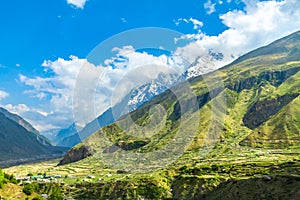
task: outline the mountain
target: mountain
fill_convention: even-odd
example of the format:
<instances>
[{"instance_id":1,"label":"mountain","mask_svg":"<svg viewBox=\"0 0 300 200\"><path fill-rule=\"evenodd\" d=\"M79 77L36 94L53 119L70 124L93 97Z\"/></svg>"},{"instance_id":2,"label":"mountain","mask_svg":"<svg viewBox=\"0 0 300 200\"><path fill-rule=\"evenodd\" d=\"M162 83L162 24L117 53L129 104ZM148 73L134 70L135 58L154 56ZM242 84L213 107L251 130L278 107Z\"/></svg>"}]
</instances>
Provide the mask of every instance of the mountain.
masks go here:
<instances>
[{"instance_id":1,"label":"mountain","mask_svg":"<svg viewBox=\"0 0 300 200\"><path fill-rule=\"evenodd\" d=\"M171 87L187 79L201 75L217 69L216 62L222 62L223 58L223 54L219 53L209 50L208 55L202 58L198 57L196 58L195 62L191 64L185 72L181 75L169 73L159 73L157 79L151 81L138 87L134 88L117 104L113 107L108 109L101 115L86 125L84 129L78 133L77 132L74 124L65 129L62 129L55 137L52 141L59 146L72 147L79 143L83 139L89 136L93 133L100 128L116 121L119 117L135 110L158 95L162 93ZM209 65L204 65L205 63L209 63Z\"/></svg>"},{"instance_id":2,"label":"mountain","mask_svg":"<svg viewBox=\"0 0 300 200\"><path fill-rule=\"evenodd\" d=\"M110 108L107 110L101 115L97 118L86 125L83 129L78 132L80 133L77 132L75 123L74 123L69 127L65 129L60 130L53 141L55 142L57 146L68 147L72 147L81 142L83 138L86 138L101 127L109 124L113 122L114 121L114 117L116 114L114 116L113 112L112 108Z\"/></svg>"},{"instance_id":3,"label":"mountain","mask_svg":"<svg viewBox=\"0 0 300 200\"><path fill-rule=\"evenodd\" d=\"M164 148L167 144L174 145L164 153L169 156L173 147L187 150L195 153L204 147L212 145L214 147L211 151L219 154L237 151L246 147L279 149L284 148L298 148L300 139L300 96L300 32L296 32L271 44L248 53L219 70L206 75L192 78L167 90L128 115L123 116L116 122L102 128L89 137L83 142L71 149L59 164L64 164L80 160L91 155L96 159L102 158L116 159L113 164L120 168L124 167L128 170L144 169L148 158L141 162L133 168L129 168L121 158L126 154L131 155L135 152L153 152ZM154 113L149 110L158 104L163 107L166 115L160 115L164 112L158 108ZM191 85L196 98L192 98L188 92L187 84ZM162 156L153 165L164 163ZM136 123L130 125L129 117ZM186 142L186 146L180 146L181 142ZM180 94L179 98L174 94ZM196 125L196 130L192 129ZM176 135L180 129L180 134ZM132 158L127 157L127 161Z\"/></svg>"},{"instance_id":4,"label":"mountain","mask_svg":"<svg viewBox=\"0 0 300 200\"><path fill-rule=\"evenodd\" d=\"M6 117L17 123L21 126L25 128L27 131L36 134L40 139L41 137L41 141L46 144L49 145L51 142L46 136L42 135L40 135L39 131L35 129L32 125L21 117L15 114L11 113L5 109L0 107L0 113L4 114Z\"/></svg>"},{"instance_id":5,"label":"mountain","mask_svg":"<svg viewBox=\"0 0 300 200\"><path fill-rule=\"evenodd\" d=\"M59 129L55 128L57 129L52 129L45 131L39 133L43 136L44 136L50 140L52 144L56 144L53 142L55 140L55 136L57 135L60 130L61 132L61 129Z\"/></svg>"},{"instance_id":6,"label":"mountain","mask_svg":"<svg viewBox=\"0 0 300 200\"><path fill-rule=\"evenodd\" d=\"M0 112L5 115L5 116L13 121L14 121L25 128L28 131L38 135L39 133L39 131L35 129L32 125L21 117L15 114L11 113L5 109L0 107Z\"/></svg>"},{"instance_id":7,"label":"mountain","mask_svg":"<svg viewBox=\"0 0 300 200\"><path fill-rule=\"evenodd\" d=\"M157 78L157 79L153 80L130 91L129 95L131 95L129 97L125 97L124 99L128 99L128 103L127 104L129 108L129 112L131 112L135 110L141 106L145 103L151 100L158 95L162 93L174 85L184 80L183 77L180 77L176 74L169 73L171 74L160 73ZM128 113L123 113L126 114Z\"/></svg>"},{"instance_id":8,"label":"mountain","mask_svg":"<svg viewBox=\"0 0 300 200\"><path fill-rule=\"evenodd\" d=\"M201 75L206 74L215 70L224 65L224 62L226 62L223 54L219 52L217 52L211 49L209 49L207 53L207 55L198 56L195 60L182 75L183 80L187 80L191 78L196 77Z\"/></svg>"},{"instance_id":9,"label":"mountain","mask_svg":"<svg viewBox=\"0 0 300 200\"><path fill-rule=\"evenodd\" d=\"M1 109L0 116L0 144L1 142L0 151L0 167L7 166L28 161L31 160L31 161L46 158L56 157L63 154L66 150L65 148L55 147L53 146L40 136L31 125L20 117L14 114L8 112L7 110ZM33 129L33 132L28 131ZM25 127L21 126L24 125Z\"/></svg>"},{"instance_id":10,"label":"mountain","mask_svg":"<svg viewBox=\"0 0 300 200\"><path fill-rule=\"evenodd\" d=\"M160 73L156 79L149 82L138 87L132 89L122 100L111 108L107 109L104 113L89 123L81 130L77 132L75 124L73 124L67 128L60 131L56 134L55 139L52 141L59 146L68 147L72 147L79 143L84 139L89 136L97 130L102 127L112 123L118 119L119 117L135 110L141 106L166 90L177 83L182 81L182 77L178 77L178 75L170 73L171 74Z\"/></svg>"},{"instance_id":11,"label":"mountain","mask_svg":"<svg viewBox=\"0 0 300 200\"><path fill-rule=\"evenodd\" d=\"M75 134L76 132L77 134L77 131L75 123L72 124L68 127L64 129L58 130L53 139L52 140L54 144L59 144L60 142L66 138L71 136Z\"/></svg>"}]
</instances>

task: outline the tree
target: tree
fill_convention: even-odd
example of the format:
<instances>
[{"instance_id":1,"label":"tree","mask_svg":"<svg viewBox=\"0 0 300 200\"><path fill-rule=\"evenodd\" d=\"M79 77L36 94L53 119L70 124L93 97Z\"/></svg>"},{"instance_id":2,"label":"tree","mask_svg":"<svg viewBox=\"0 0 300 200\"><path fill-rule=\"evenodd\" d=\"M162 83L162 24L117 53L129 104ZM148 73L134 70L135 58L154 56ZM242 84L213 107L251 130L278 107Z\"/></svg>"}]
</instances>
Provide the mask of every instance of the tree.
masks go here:
<instances>
[{"instance_id":1,"label":"tree","mask_svg":"<svg viewBox=\"0 0 300 200\"><path fill-rule=\"evenodd\" d=\"M26 175L28 176L34 176L33 173L32 174L31 172Z\"/></svg>"},{"instance_id":2,"label":"tree","mask_svg":"<svg viewBox=\"0 0 300 200\"><path fill-rule=\"evenodd\" d=\"M58 187L53 187L52 190L52 192L49 198L49 200L64 200L64 198L60 188Z\"/></svg>"},{"instance_id":3,"label":"tree","mask_svg":"<svg viewBox=\"0 0 300 200\"><path fill-rule=\"evenodd\" d=\"M3 173L2 169L0 169L0 190L2 188L5 181L4 176L4 171Z\"/></svg>"},{"instance_id":4,"label":"tree","mask_svg":"<svg viewBox=\"0 0 300 200\"><path fill-rule=\"evenodd\" d=\"M23 192L27 195L31 195L34 191L34 185L32 184L26 184L23 189Z\"/></svg>"},{"instance_id":5,"label":"tree","mask_svg":"<svg viewBox=\"0 0 300 200\"><path fill-rule=\"evenodd\" d=\"M0 180L3 180L4 178L4 173L2 169L0 169Z\"/></svg>"}]
</instances>

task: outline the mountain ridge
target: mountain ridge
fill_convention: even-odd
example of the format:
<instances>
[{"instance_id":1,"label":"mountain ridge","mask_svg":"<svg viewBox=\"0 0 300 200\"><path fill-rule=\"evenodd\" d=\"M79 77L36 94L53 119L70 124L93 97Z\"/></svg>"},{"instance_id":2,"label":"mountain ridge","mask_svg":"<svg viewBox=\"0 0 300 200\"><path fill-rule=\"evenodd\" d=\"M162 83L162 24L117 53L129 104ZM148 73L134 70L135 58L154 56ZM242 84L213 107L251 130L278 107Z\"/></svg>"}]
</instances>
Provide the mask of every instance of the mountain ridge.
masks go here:
<instances>
[{"instance_id":1,"label":"mountain ridge","mask_svg":"<svg viewBox=\"0 0 300 200\"><path fill-rule=\"evenodd\" d=\"M11 113L7 110L1 107L0 108L0 112L2 113L8 118L16 122L22 126L28 131L36 134L39 134L39 131L35 129L32 125L21 117L15 114Z\"/></svg>"},{"instance_id":2,"label":"mountain ridge","mask_svg":"<svg viewBox=\"0 0 300 200\"><path fill-rule=\"evenodd\" d=\"M300 42L299 31L256 50L260 53L258 53L254 50L238 59L232 63L217 71L205 75L206 80L223 80L224 90L218 84L214 84L208 89L203 76L200 76L188 79L197 97L197 103L200 110L192 110L192 115L197 115L198 111L206 113L212 102L226 95L230 105L227 109L225 117L225 126L216 140L226 141L222 144L217 143L216 146L221 146L232 140L238 145L256 146L259 140L271 139L274 135L266 131L267 135L262 138L257 137L253 138L249 136L255 136L257 129L264 126L271 118L275 117L292 102L296 99L300 93L299 89L293 91L293 88L300 88L300 81L290 83L291 79L297 79L300 65L300 52L296 48ZM111 124L97 131L82 143L73 148L77 149L84 145L93 153L101 155L104 151L100 149L101 144L94 144L101 142L105 136L109 138L110 142L121 150L132 151L139 149L143 151L152 151L152 149L161 148L172 134L176 132L179 120L184 113L180 112L181 106L170 90L167 90L155 98L129 114L135 123L140 124L147 124L149 117L149 109L156 104L160 104L167 110L168 120L172 127L166 124L164 129L165 133L159 133L160 141L158 142L149 138L132 137L134 134L131 129L127 134L122 132L116 123ZM247 112L251 113L251 106L260 105L267 115L256 125L250 128L245 125L242 118L247 118ZM200 131L194 140L187 148L194 151L201 147L206 128ZM280 148L284 144L283 146L297 146L298 142L290 144L286 137L277 136L277 143L273 148ZM72 148L62 161L63 164L72 162ZM209 127L209 123L211 116L203 116L205 119L201 127ZM265 105L269 105L268 99L271 99L274 105L271 111L267 111ZM182 83L173 87L171 91L180 90ZM126 115L118 120L118 123L125 123ZM260 116L260 112L253 114L253 120ZM289 130L285 130L285 135L294 134ZM238 141L234 141L231 137L242 138ZM139 142L145 142L145 145L138 145ZM275 45L280 50L272 49ZM286 94L290 98L284 99ZM282 87L289 88L284 90ZM267 102L261 104L258 102ZM292 88L290 84L294 84ZM189 104L189 100L185 103ZM300 117L296 119L300 121Z\"/></svg>"},{"instance_id":3,"label":"mountain ridge","mask_svg":"<svg viewBox=\"0 0 300 200\"><path fill-rule=\"evenodd\" d=\"M223 58L223 54L215 52L210 50L205 58L197 57L195 61L191 64L185 72L181 74L175 74L159 73L157 78L137 87L133 88L129 93L124 96L120 102L109 108L100 115L97 118L86 124L84 128L78 132L73 127L75 124L70 125L69 127L61 130L56 136L53 141L53 142L59 146L70 147L74 146L96 131L96 130L116 121L119 117L135 110L165 91L175 85L181 82L190 78L194 77L213 71L217 67L211 64L207 66L203 64L207 61L212 62L216 61L220 62Z\"/></svg>"},{"instance_id":4,"label":"mountain ridge","mask_svg":"<svg viewBox=\"0 0 300 200\"><path fill-rule=\"evenodd\" d=\"M0 111L0 144L1 142L0 151L0 167L5 167L13 165L31 160L51 158L61 156L66 150L65 148L55 147L46 141L38 134L29 131L24 127L19 124L15 119L20 119L22 118L14 114L8 114L8 110L5 114ZM15 117L14 119L11 119L11 115Z\"/></svg>"}]
</instances>

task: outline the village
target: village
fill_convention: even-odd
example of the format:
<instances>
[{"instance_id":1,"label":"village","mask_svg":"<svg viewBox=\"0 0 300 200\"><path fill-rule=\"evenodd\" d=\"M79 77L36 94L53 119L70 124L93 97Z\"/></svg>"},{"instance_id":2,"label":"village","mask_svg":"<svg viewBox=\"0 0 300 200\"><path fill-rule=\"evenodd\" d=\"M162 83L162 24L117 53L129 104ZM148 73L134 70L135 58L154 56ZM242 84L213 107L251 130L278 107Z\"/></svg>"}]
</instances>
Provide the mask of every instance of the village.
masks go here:
<instances>
[{"instance_id":1,"label":"village","mask_svg":"<svg viewBox=\"0 0 300 200\"><path fill-rule=\"evenodd\" d=\"M70 175L63 176L59 174L53 175L40 174L36 175L29 174L26 176L17 176L16 179L19 183L19 185L29 184L34 183L57 183L64 184L64 178L79 179L79 177ZM93 181L91 180L95 181L96 176L92 175L88 175L84 177L81 177L82 181L84 182ZM99 176L103 177L98 179L98 181L101 181L105 179L103 178L105 177L110 177L113 175L111 174L99 174Z\"/></svg>"},{"instance_id":2,"label":"village","mask_svg":"<svg viewBox=\"0 0 300 200\"><path fill-rule=\"evenodd\" d=\"M45 183L54 182L61 182L62 176L60 174L54 175L34 175L28 174L28 176L24 176L16 177L16 180L19 181L19 184L24 184L28 183L41 182Z\"/></svg>"}]
</instances>

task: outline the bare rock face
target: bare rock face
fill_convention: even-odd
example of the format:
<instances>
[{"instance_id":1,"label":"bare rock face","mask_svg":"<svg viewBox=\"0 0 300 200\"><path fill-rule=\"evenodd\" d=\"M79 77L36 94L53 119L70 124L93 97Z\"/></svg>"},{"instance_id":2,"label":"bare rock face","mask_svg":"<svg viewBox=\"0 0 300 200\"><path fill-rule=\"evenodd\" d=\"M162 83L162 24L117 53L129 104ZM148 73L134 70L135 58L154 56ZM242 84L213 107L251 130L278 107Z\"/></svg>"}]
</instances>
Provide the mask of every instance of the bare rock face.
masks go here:
<instances>
[{"instance_id":1,"label":"bare rock face","mask_svg":"<svg viewBox=\"0 0 300 200\"><path fill-rule=\"evenodd\" d=\"M60 162L58 165L58 166L74 162L81 160L88 157L92 155L92 153L90 149L85 146L81 146L78 148L74 148L69 151Z\"/></svg>"},{"instance_id":2,"label":"bare rock face","mask_svg":"<svg viewBox=\"0 0 300 200\"><path fill-rule=\"evenodd\" d=\"M277 113L280 109L286 105L299 95L300 94L289 94L291 95L287 95L281 96L275 99L273 99L262 101L257 102L252 105L246 114L243 119L244 125L251 129L252 129L256 128L266 121L272 116Z\"/></svg>"},{"instance_id":3,"label":"bare rock face","mask_svg":"<svg viewBox=\"0 0 300 200\"><path fill-rule=\"evenodd\" d=\"M263 72L258 76L253 76L243 79L242 77L240 80L232 79L226 87L231 90L235 91L240 92L245 89L250 89L254 87L262 84L266 82L267 82L276 87L280 85L290 77L296 74L300 69L300 67L296 67L294 68L281 71L267 71ZM247 73L242 73L241 76L247 76L249 72L245 72Z\"/></svg>"}]
</instances>

